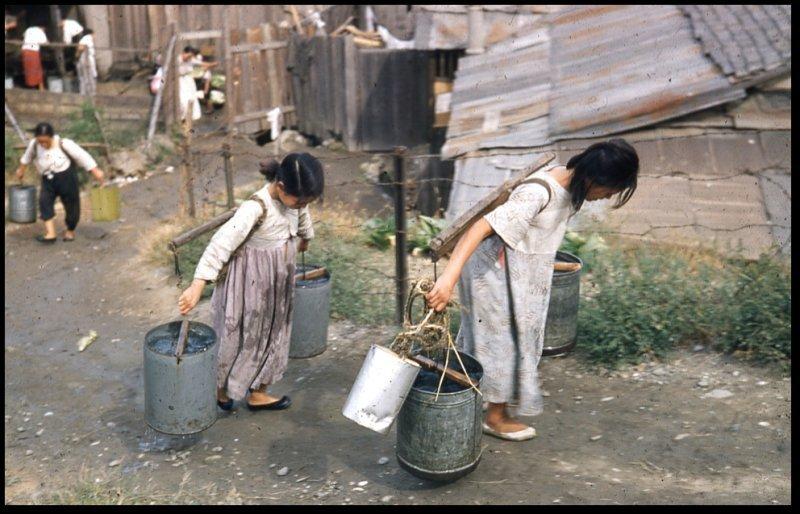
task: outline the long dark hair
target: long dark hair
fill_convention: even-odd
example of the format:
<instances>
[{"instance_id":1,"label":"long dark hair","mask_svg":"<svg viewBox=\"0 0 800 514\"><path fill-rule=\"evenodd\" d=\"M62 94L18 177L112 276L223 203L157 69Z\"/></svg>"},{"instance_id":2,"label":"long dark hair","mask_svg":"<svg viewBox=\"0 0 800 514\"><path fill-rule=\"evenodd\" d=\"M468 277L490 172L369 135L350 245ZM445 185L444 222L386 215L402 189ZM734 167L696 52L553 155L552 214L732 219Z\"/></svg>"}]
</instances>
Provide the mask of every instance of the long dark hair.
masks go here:
<instances>
[{"instance_id":1,"label":"long dark hair","mask_svg":"<svg viewBox=\"0 0 800 514\"><path fill-rule=\"evenodd\" d=\"M307 153L289 153L280 164L276 160L264 161L260 163L260 173L264 175L268 181L282 182L284 187L284 193L300 198L317 198L322 195L324 188L324 178L323 167L319 160Z\"/></svg>"},{"instance_id":2,"label":"long dark hair","mask_svg":"<svg viewBox=\"0 0 800 514\"><path fill-rule=\"evenodd\" d=\"M46 122L40 122L35 126L34 133L35 137L41 136L45 136L54 137L55 133L54 129L52 125Z\"/></svg>"},{"instance_id":3,"label":"long dark hair","mask_svg":"<svg viewBox=\"0 0 800 514\"><path fill-rule=\"evenodd\" d=\"M612 208L616 209L628 202L636 189L639 166L639 160L635 149L623 139L618 138L593 144L581 153L571 158L566 165L573 173L568 189L571 194L571 200L573 207L576 212L581 208L591 187L596 186L608 187L619 191L617 201Z\"/></svg>"}]
</instances>

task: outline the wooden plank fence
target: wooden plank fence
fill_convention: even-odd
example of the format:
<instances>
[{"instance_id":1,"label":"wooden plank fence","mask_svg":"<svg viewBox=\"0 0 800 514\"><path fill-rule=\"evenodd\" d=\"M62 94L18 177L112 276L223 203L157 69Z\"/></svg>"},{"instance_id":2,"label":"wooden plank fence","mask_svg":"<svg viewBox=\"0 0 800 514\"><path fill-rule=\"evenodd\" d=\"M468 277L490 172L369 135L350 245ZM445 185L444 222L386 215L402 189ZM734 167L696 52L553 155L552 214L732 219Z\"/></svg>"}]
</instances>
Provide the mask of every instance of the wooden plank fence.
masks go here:
<instances>
[{"instance_id":1,"label":"wooden plank fence","mask_svg":"<svg viewBox=\"0 0 800 514\"><path fill-rule=\"evenodd\" d=\"M399 145L412 147L429 141L433 119L432 78L428 53L420 51L358 48L350 35L339 37L323 37L303 38L293 35L289 41L288 55L298 126L301 131L325 139L333 136L341 139L349 150L376 151L388 151Z\"/></svg>"}]
</instances>

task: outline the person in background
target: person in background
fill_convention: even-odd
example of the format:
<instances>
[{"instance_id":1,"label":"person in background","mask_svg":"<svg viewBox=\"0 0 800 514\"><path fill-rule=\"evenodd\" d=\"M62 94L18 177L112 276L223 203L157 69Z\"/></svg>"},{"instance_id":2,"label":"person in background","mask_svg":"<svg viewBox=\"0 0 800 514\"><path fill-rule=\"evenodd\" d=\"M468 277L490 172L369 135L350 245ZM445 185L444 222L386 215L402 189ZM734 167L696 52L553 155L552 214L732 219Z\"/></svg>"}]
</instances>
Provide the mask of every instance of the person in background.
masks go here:
<instances>
[{"instance_id":1,"label":"person in background","mask_svg":"<svg viewBox=\"0 0 800 514\"><path fill-rule=\"evenodd\" d=\"M84 27L78 22L74 20L70 19L62 19L59 24L62 30L63 40L64 43L73 43L76 36L80 35L84 31Z\"/></svg>"},{"instance_id":2,"label":"person in background","mask_svg":"<svg viewBox=\"0 0 800 514\"><path fill-rule=\"evenodd\" d=\"M50 123L43 122L36 125L34 135L20 161L20 165L16 172L17 178L22 181L28 165L33 161L42 178L40 197L40 206L41 218L44 222L46 233L36 237L37 241L44 243L54 243L57 239L54 208L56 197L60 198L66 213L66 230L63 236L63 241L73 241L80 214L80 192L76 165L83 167L102 185L104 181L104 174L90 154L73 141L56 135Z\"/></svg>"},{"instance_id":3,"label":"person in background","mask_svg":"<svg viewBox=\"0 0 800 514\"><path fill-rule=\"evenodd\" d=\"M196 50L190 46L186 46L178 58L177 69L179 80L179 96L181 119L186 120L189 115L193 121L201 118L201 111L199 101L197 97L197 89L195 81L192 74L195 64Z\"/></svg>"},{"instance_id":4,"label":"person in background","mask_svg":"<svg viewBox=\"0 0 800 514\"><path fill-rule=\"evenodd\" d=\"M594 201L618 196L614 208L619 208L629 200L636 189L639 163L635 149L621 138L594 144L569 160L565 166L555 164L531 175L537 182L524 183L513 190L508 200L474 223L459 240L444 271L426 297L429 305L438 312L445 308L457 283L460 287L462 311L461 326L456 339L460 349L476 357L485 368L480 390L488 406L483 429L486 433L505 440L522 441L536 436L536 430L512 417L507 409L510 403L516 403L516 416L536 416L544 410L537 369L541 357L556 253L564 236L568 219L580 209L585 201Z\"/></svg>"},{"instance_id":5,"label":"person in background","mask_svg":"<svg viewBox=\"0 0 800 514\"><path fill-rule=\"evenodd\" d=\"M213 106L210 100L210 91L212 74L211 69L219 64L218 62L204 62L203 57L200 52L195 49L195 57L192 61L194 65L204 67L204 71L202 76L203 84L203 96L206 106L206 114L210 114L213 113Z\"/></svg>"},{"instance_id":6,"label":"person in background","mask_svg":"<svg viewBox=\"0 0 800 514\"><path fill-rule=\"evenodd\" d=\"M49 41L42 27L36 26L31 26L25 30L23 35L22 56L23 69L26 87L38 87L39 90L44 90L44 75L41 58L40 45Z\"/></svg>"},{"instance_id":7,"label":"person in background","mask_svg":"<svg viewBox=\"0 0 800 514\"><path fill-rule=\"evenodd\" d=\"M78 43L77 56L78 61L77 68L81 95L92 96L96 95L96 83L97 73L95 51L93 33L92 29L86 29Z\"/></svg>"},{"instance_id":8,"label":"person in background","mask_svg":"<svg viewBox=\"0 0 800 514\"><path fill-rule=\"evenodd\" d=\"M220 340L217 375L218 405L224 410L231 410L234 400L241 400L250 392L247 405L250 410L278 410L288 408L292 402L289 397L276 398L267 394L267 387L281 379L287 367L292 320L296 251L305 251L314 235L312 222L307 205L322 195L324 187L323 165L309 153L290 153L280 163L273 161L261 164L261 172L267 179L267 184L239 207L232 218L222 226L212 238L198 263L192 283L179 298L178 306L182 315L186 315L197 305L207 281L217 281L212 298L213 326ZM220 280L219 273L227 262L228 271L224 279Z\"/></svg>"}]
</instances>

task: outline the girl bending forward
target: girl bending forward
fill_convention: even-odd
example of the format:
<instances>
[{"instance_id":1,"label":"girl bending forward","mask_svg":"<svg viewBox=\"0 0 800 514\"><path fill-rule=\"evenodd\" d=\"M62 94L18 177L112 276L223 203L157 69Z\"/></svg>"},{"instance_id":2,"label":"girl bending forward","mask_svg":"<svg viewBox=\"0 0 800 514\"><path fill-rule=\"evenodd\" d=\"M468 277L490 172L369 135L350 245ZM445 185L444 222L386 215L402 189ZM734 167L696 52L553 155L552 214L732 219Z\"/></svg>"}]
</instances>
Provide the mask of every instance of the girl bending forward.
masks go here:
<instances>
[{"instance_id":1,"label":"girl bending forward","mask_svg":"<svg viewBox=\"0 0 800 514\"><path fill-rule=\"evenodd\" d=\"M240 206L232 218L221 227L213 237L198 263L192 284L183 293L178 302L180 313L186 315L198 302L207 281L218 281L212 297L213 325L220 342L217 375L218 405L225 410L231 410L234 400L242 400L250 392L247 404L251 410L266 409L276 410L288 408L291 403L290 397L275 398L267 394L267 387L281 379L288 363L293 297L296 251L305 251L314 233L307 205L323 193L324 181L322 164L308 153L294 153L286 156L280 164L275 161L261 164L261 171L269 183ZM226 277L219 280L219 273L228 262Z\"/></svg>"},{"instance_id":2,"label":"girl bending forward","mask_svg":"<svg viewBox=\"0 0 800 514\"><path fill-rule=\"evenodd\" d=\"M536 436L535 430L512 417L507 410L508 403L517 403L517 415L532 416L542 413L542 404L537 369L542 352L555 256L565 232L568 219L580 209L584 201L593 201L618 196L615 208L620 207L630 199L636 187L639 164L636 151L621 138L595 144L569 160L566 167L556 164L537 172L533 176L545 182L523 183L514 190L507 201L473 224L459 240L444 271L427 297L428 304L438 311L443 310L459 282L462 311L461 325L457 338L460 348L476 357L485 368L481 389L488 408L484 428L486 433L508 440L525 440Z\"/></svg>"}]
</instances>

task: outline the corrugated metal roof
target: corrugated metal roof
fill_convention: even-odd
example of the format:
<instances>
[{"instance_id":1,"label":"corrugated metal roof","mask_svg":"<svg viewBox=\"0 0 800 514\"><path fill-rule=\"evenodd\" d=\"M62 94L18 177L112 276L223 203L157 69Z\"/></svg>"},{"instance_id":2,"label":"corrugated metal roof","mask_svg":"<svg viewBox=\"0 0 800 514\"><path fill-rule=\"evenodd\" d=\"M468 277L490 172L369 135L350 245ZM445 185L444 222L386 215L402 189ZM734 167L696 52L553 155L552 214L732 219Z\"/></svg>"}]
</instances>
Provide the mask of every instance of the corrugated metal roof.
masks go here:
<instances>
[{"instance_id":1,"label":"corrugated metal roof","mask_svg":"<svg viewBox=\"0 0 800 514\"><path fill-rule=\"evenodd\" d=\"M560 140L599 137L644 127L745 98L744 86L729 78L696 38L690 17L677 6L659 5L604 5L600 6L573 6L542 18L503 41L489 47L485 54L460 58L451 100L451 113L446 143L442 149L442 158L452 158L472 151L496 148L536 148ZM772 48L782 56L791 50L775 35L787 36L786 16L768 33L768 21L787 11L782 7L745 7L746 11L759 21L764 37L772 37ZM773 78L782 68L766 69L776 63L776 57L764 49L760 69L749 68L747 85ZM735 31L735 26L727 25L729 33ZM738 12L738 6L731 6L732 13ZM760 37L753 32L752 41Z\"/></svg>"},{"instance_id":2,"label":"corrugated metal roof","mask_svg":"<svg viewBox=\"0 0 800 514\"><path fill-rule=\"evenodd\" d=\"M447 141L442 150L443 157L448 158L481 148L502 147L528 147L546 144L548 127L546 116L549 111L550 82L549 73L549 41L547 27L540 21L518 33L515 37L493 46L484 54L460 58L451 100L451 115L448 127Z\"/></svg>"},{"instance_id":3,"label":"corrugated metal roof","mask_svg":"<svg viewBox=\"0 0 800 514\"><path fill-rule=\"evenodd\" d=\"M465 49L468 45L468 17L465 5L457 6L420 6L420 10L415 12L415 32L414 36L415 48L419 50L442 50ZM523 27L528 26L543 16L523 8L528 6L490 6L484 6L483 24L485 32L485 44L490 45L504 40ZM493 7L513 7L509 12ZM448 8L433 10L431 8Z\"/></svg>"},{"instance_id":4,"label":"corrugated metal roof","mask_svg":"<svg viewBox=\"0 0 800 514\"><path fill-rule=\"evenodd\" d=\"M551 55L553 86L550 99L549 136L553 139L596 137L641 127L742 98L745 92L734 88L712 60L706 57L702 47L694 37L690 21L677 6L657 5L610 5L573 8L551 16Z\"/></svg>"},{"instance_id":5,"label":"corrugated metal roof","mask_svg":"<svg viewBox=\"0 0 800 514\"><path fill-rule=\"evenodd\" d=\"M700 40L707 54L721 67L725 74L733 76L736 81L745 79L753 74L770 70L791 64L791 5L683 5L679 8L690 17L695 37Z\"/></svg>"}]
</instances>

